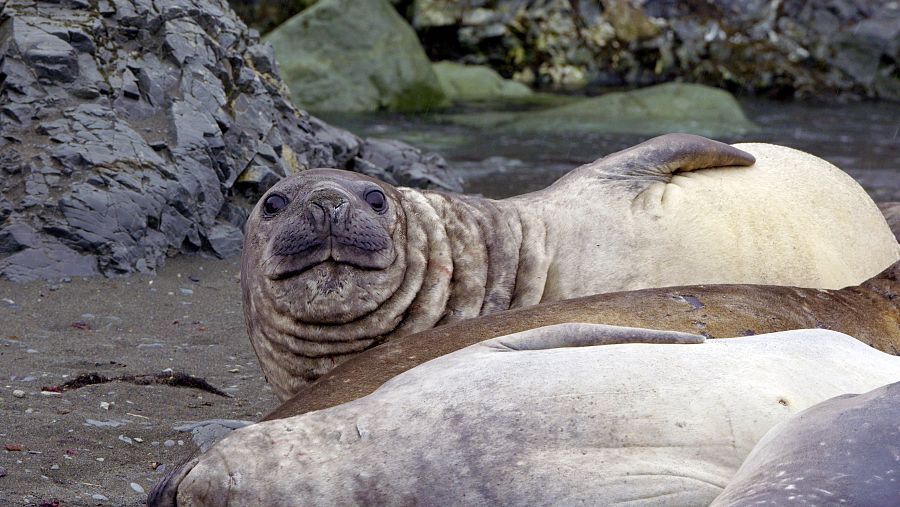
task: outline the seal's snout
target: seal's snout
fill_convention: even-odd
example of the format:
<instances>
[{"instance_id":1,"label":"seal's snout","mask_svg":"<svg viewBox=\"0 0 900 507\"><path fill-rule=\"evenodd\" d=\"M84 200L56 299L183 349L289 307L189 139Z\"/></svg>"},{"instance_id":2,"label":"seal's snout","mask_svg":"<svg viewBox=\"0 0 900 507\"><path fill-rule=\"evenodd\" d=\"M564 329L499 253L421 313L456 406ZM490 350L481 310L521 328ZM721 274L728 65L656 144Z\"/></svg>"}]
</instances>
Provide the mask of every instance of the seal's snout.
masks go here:
<instances>
[{"instance_id":1,"label":"seal's snout","mask_svg":"<svg viewBox=\"0 0 900 507\"><path fill-rule=\"evenodd\" d=\"M274 280L294 277L319 264L330 261L365 269L383 269L394 260L391 234L387 225L388 219L384 213L380 213L364 199L365 193L361 191L354 192L324 183L299 199L299 205L291 212L282 215L271 225L268 255L266 259L267 275Z\"/></svg>"},{"instance_id":2,"label":"seal's snout","mask_svg":"<svg viewBox=\"0 0 900 507\"><path fill-rule=\"evenodd\" d=\"M312 192L307 199L306 208L310 218L311 223L313 223L317 230L324 231L329 231L332 225L346 223L350 207L350 196L338 189L324 188Z\"/></svg>"}]
</instances>

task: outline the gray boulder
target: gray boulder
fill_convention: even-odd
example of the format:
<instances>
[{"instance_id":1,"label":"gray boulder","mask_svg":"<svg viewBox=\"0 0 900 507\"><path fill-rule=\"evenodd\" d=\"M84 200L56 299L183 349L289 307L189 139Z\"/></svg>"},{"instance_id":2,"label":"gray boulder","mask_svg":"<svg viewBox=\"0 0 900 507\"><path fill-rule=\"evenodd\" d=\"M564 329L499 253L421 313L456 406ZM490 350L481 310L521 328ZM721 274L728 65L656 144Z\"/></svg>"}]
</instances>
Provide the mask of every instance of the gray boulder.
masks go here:
<instances>
[{"instance_id":1,"label":"gray boulder","mask_svg":"<svg viewBox=\"0 0 900 507\"><path fill-rule=\"evenodd\" d=\"M538 110L478 113L448 116L453 123L497 131L536 135L559 133L625 133L651 135L672 132L682 132L714 137L739 135L755 130L756 126L746 117L736 99L726 91L697 84L669 83L626 92L613 92L596 97L576 100L568 104Z\"/></svg>"},{"instance_id":2,"label":"gray boulder","mask_svg":"<svg viewBox=\"0 0 900 507\"><path fill-rule=\"evenodd\" d=\"M398 111L422 111L441 106L446 101L440 84L413 30L386 0L321 0L312 7L295 16L267 35L280 63L283 75L297 104L315 111L343 111L362 112L382 109Z\"/></svg>"},{"instance_id":3,"label":"gray boulder","mask_svg":"<svg viewBox=\"0 0 900 507\"><path fill-rule=\"evenodd\" d=\"M433 63L433 68L446 95L452 100L467 101L526 98L532 95L531 89L520 83L502 78L497 72L487 66L465 65L449 61Z\"/></svg>"},{"instance_id":4,"label":"gray boulder","mask_svg":"<svg viewBox=\"0 0 900 507\"><path fill-rule=\"evenodd\" d=\"M238 253L245 212L237 211L283 176L314 167L343 168L387 176L424 172L430 177L414 180L438 188L458 190L460 185L447 176L442 158L397 144L396 164L385 169L360 152L367 143L348 132L333 127L293 107L278 73L272 49L236 17L224 0L103 0L98 2L11 0L0 6L0 226L0 277L16 280L153 271L169 253L203 251L222 256Z\"/></svg>"}]
</instances>

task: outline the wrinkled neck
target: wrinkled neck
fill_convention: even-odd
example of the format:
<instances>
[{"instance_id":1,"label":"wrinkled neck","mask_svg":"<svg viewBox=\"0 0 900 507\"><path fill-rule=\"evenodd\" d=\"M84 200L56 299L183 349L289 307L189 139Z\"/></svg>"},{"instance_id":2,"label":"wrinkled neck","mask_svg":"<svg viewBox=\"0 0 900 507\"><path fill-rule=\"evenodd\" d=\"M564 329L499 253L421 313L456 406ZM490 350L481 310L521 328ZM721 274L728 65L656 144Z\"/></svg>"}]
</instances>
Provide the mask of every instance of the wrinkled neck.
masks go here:
<instances>
[{"instance_id":1,"label":"wrinkled neck","mask_svg":"<svg viewBox=\"0 0 900 507\"><path fill-rule=\"evenodd\" d=\"M527 247L534 232L530 222L524 220L515 207L503 202L479 197L409 190L404 200L408 221L428 222L423 231L429 236L428 244L426 278L412 307L414 311L401 326L401 335L460 320L539 302L543 286L536 289L530 270L522 271L523 266L532 269L531 253Z\"/></svg>"}]
</instances>

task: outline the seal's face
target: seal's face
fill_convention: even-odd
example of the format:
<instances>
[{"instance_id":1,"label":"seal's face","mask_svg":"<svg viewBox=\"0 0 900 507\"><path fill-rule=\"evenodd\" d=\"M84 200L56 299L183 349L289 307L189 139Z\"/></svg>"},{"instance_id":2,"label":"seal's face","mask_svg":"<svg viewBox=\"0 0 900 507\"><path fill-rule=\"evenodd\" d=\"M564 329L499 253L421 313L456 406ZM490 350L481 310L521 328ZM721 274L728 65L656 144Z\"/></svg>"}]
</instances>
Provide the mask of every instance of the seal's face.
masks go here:
<instances>
[{"instance_id":1,"label":"seal's face","mask_svg":"<svg viewBox=\"0 0 900 507\"><path fill-rule=\"evenodd\" d=\"M401 233L402 210L394 187L358 174L332 170L314 170L283 180L271 188L258 202L248 223L247 240L254 243L255 258L251 259L258 287L280 311L302 322L328 324L348 322L374 310L391 292L389 288L402 280L402 266L398 276L392 276L398 257L394 236Z\"/></svg>"}]
</instances>

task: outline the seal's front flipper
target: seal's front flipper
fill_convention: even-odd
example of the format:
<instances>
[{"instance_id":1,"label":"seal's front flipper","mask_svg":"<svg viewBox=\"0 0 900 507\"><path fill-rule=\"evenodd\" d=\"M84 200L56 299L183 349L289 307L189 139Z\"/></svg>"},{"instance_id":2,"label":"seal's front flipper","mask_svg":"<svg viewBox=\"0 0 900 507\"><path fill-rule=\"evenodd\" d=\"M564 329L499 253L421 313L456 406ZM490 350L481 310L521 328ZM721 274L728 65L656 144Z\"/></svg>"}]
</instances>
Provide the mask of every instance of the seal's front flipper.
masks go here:
<instances>
[{"instance_id":1,"label":"seal's front flipper","mask_svg":"<svg viewBox=\"0 0 900 507\"><path fill-rule=\"evenodd\" d=\"M656 137L630 148L609 155L574 171L580 173L584 172L605 179L626 180L670 181L675 173L709 168L735 166L749 166L755 164L755 158L751 154L726 144L699 136L679 133Z\"/></svg>"},{"instance_id":2,"label":"seal's front flipper","mask_svg":"<svg viewBox=\"0 0 900 507\"><path fill-rule=\"evenodd\" d=\"M182 481L193 468L198 464L200 457L200 452L198 451L165 475L160 480L149 493L145 503L149 507L177 507L177 499L178 487Z\"/></svg>"},{"instance_id":3,"label":"seal's front flipper","mask_svg":"<svg viewBox=\"0 0 900 507\"><path fill-rule=\"evenodd\" d=\"M526 351L570 347L581 347L603 345L632 343L669 344L696 344L705 342L704 336L680 332L585 323L568 323L547 326L494 338L481 343L485 346L500 350Z\"/></svg>"}]
</instances>

